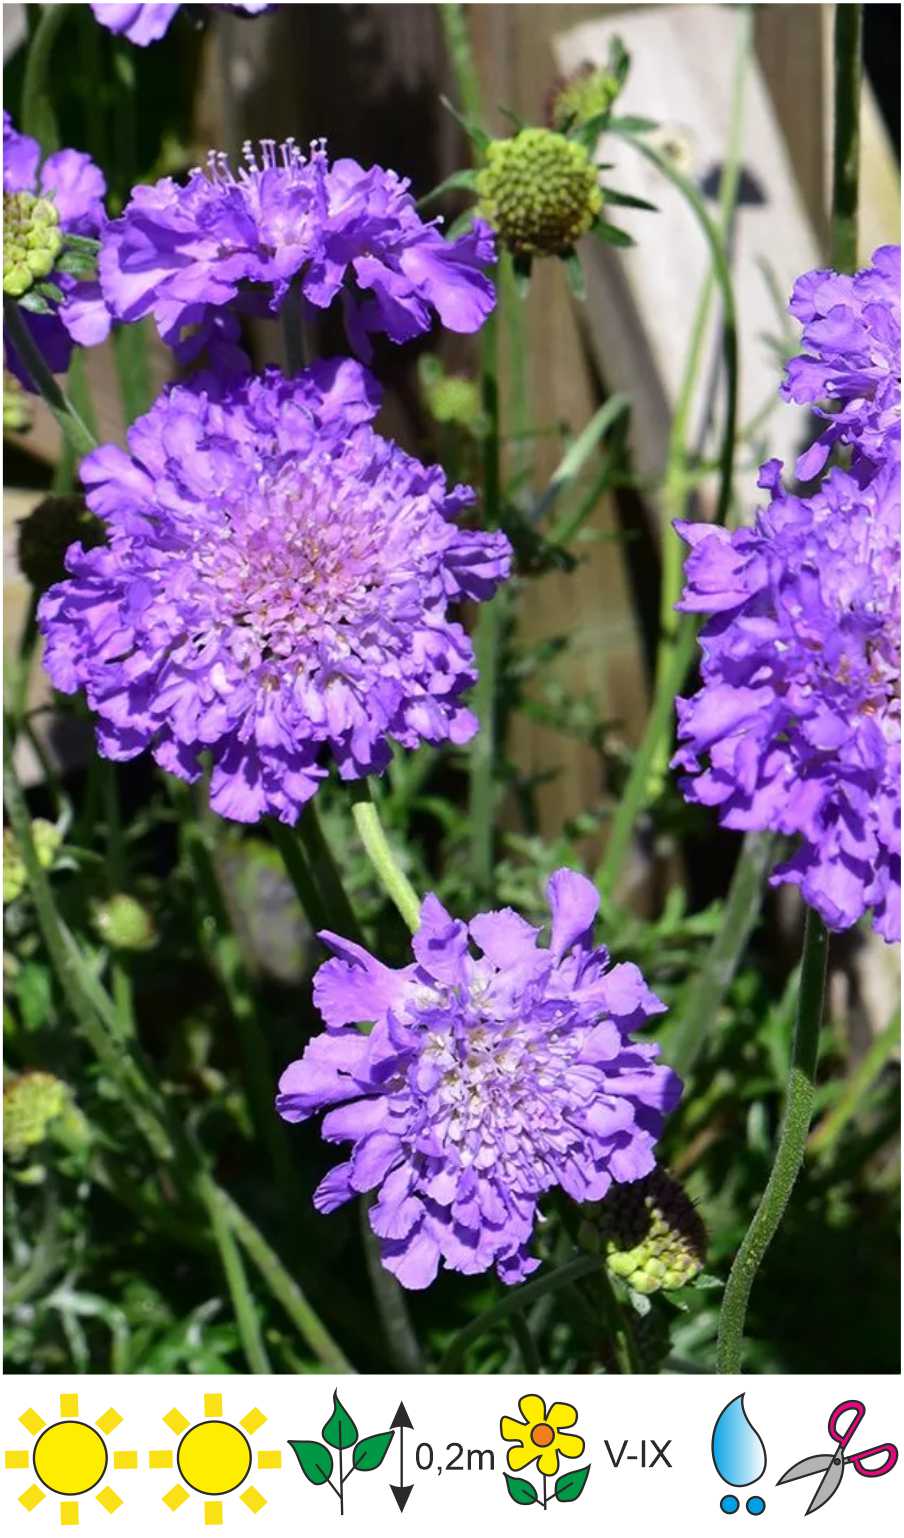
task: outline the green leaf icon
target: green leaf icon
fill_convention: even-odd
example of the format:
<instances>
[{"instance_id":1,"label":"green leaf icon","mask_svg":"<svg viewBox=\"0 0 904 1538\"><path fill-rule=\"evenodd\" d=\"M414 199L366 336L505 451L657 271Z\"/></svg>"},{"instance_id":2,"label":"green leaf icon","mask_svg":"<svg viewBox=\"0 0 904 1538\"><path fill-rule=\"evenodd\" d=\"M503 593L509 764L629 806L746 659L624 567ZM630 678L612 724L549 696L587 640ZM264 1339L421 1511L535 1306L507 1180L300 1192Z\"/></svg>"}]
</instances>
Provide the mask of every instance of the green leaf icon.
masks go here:
<instances>
[{"instance_id":1,"label":"green leaf icon","mask_svg":"<svg viewBox=\"0 0 904 1538\"><path fill-rule=\"evenodd\" d=\"M577 1500L584 1488L590 1471L590 1465L583 1468L567 1472L557 1479L554 1489L554 1498L564 1502L571 1502Z\"/></svg>"},{"instance_id":2,"label":"green leaf icon","mask_svg":"<svg viewBox=\"0 0 904 1538\"><path fill-rule=\"evenodd\" d=\"M352 1462L354 1468L364 1471L370 1471L378 1468L384 1459L391 1443L393 1436L393 1430L386 1432L375 1434L362 1439L354 1449Z\"/></svg>"},{"instance_id":3,"label":"green leaf icon","mask_svg":"<svg viewBox=\"0 0 904 1538\"><path fill-rule=\"evenodd\" d=\"M529 1481L506 1473L505 1479L508 1492L512 1500L517 1504L527 1506L535 1503L539 1500L536 1491Z\"/></svg>"},{"instance_id":4,"label":"green leaf icon","mask_svg":"<svg viewBox=\"0 0 904 1538\"><path fill-rule=\"evenodd\" d=\"M318 1442L301 1440L289 1442L307 1479L315 1486L325 1484L329 1479L333 1469L333 1457L328 1449Z\"/></svg>"},{"instance_id":5,"label":"green leaf icon","mask_svg":"<svg viewBox=\"0 0 904 1538\"><path fill-rule=\"evenodd\" d=\"M333 1412L322 1429L324 1440L337 1449L344 1449L353 1446L358 1437L357 1427L334 1391L333 1398Z\"/></svg>"}]
</instances>

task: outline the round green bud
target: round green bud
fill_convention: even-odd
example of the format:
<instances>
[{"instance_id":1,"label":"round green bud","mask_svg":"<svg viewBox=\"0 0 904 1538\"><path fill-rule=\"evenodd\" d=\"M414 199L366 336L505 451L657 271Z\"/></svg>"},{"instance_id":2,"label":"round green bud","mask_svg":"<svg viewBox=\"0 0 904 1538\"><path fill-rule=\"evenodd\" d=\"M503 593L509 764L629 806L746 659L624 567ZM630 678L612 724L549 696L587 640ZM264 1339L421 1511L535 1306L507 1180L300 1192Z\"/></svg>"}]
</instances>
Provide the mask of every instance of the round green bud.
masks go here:
<instances>
[{"instance_id":1,"label":"round green bud","mask_svg":"<svg viewBox=\"0 0 904 1538\"><path fill-rule=\"evenodd\" d=\"M585 1247L602 1256L611 1275L626 1282L632 1290L643 1295L680 1289L690 1283L703 1269L707 1237L701 1217L678 1181L658 1166L647 1178L624 1185L614 1185L604 1201L586 1207L580 1238Z\"/></svg>"},{"instance_id":2,"label":"round green bud","mask_svg":"<svg viewBox=\"0 0 904 1538\"><path fill-rule=\"evenodd\" d=\"M66 1085L54 1076L43 1071L35 1071L16 1076L3 1087L3 1148L6 1155L12 1158L22 1157L28 1149L44 1141L53 1122L65 1113L70 1102L70 1093Z\"/></svg>"},{"instance_id":3,"label":"round green bud","mask_svg":"<svg viewBox=\"0 0 904 1538\"><path fill-rule=\"evenodd\" d=\"M551 127L558 131L585 124L609 110L619 93L620 83L613 75L586 61L569 76L561 80L551 93L548 102L548 116Z\"/></svg>"},{"instance_id":4,"label":"round green bud","mask_svg":"<svg viewBox=\"0 0 904 1538\"><path fill-rule=\"evenodd\" d=\"M437 358L428 354L419 359L418 376L425 403L435 421L445 424L453 424L472 431L479 429L482 414L479 388L475 382L463 376L446 374Z\"/></svg>"},{"instance_id":5,"label":"round green bud","mask_svg":"<svg viewBox=\"0 0 904 1538\"><path fill-rule=\"evenodd\" d=\"M65 556L69 547L78 540L87 551L105 542L104 525L86 508L83 498L76 496L50 496L41 501L18 525L17 556L20 570L39 595L66 577Z\"/></svg>"},{"instance_id":6,"label":"round green bud","mask_svg":"<svg viewBox=\"0 0 904 1538\"><path fill-rule=\"evenodd\" d=\"M118 893L107 899L95 904L92 911L94 927L105 943L114 949L132 951L146 951L156 943L157 935L153 919L150 913L142 903L127 893Z\"/></svg>"},{"instance_id":7,"label":"round green bud","mask_svg":"<svg viewBox=\"0 0 904 1538\"><path fill-rule=\"evenodd\" d=\"M22 298L38 279L49 277L62 248L63 239L57 210L52 201L27 192L4 193L3 289L6 296Z\"/></svg>"},{"instance_id":8,"label":"round green bud","mask_svg":"<svg viewBox=\"0 0 904 1538\"><path fill-rule=\"evenodd\" d=\"M487 164L476 177L481 213L498 233L502 242L518 256L564 255L590 228L602 209L603 199L596 170L584 146L546 128L528 128L512 138L492 141L487 150Z\"/></svg>"},{"instance_id":9,"label":"round green bud","mask_svg":"<svg viewBox=\"0 0 904 1538\"><path fill-rule=\"evenodd\" d=\"M19 845L11 828L5 828L3 836L3 901L5 905L16 900L27 887L27 876ZM62 841L62 834L56 825L44 819L33 819L31 830L39 862L44 869L51 869Z\"/></svg>"},{"instance_id":10,"label":"round green bud","mask_svg":"<svg viewBox=\"0 0 904 1538\"><path fill-rule=\"evenodd\" d=\"M29 429L32 423L33 414L31 400L14 375L4 369L3 382L3 433L23 432Z\"/></svg>"}]
</instances>

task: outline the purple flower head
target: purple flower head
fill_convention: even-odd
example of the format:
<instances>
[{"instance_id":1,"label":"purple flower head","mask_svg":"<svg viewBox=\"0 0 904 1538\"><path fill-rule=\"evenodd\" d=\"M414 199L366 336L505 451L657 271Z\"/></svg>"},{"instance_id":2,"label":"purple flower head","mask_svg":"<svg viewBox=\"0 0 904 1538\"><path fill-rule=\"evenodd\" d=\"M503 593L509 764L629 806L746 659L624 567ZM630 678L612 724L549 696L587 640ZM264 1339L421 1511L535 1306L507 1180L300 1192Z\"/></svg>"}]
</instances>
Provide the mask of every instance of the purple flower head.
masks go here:
<instances>
[{"instance_id":1,"label":"purple flower head","mask_svg":"<svg viewBox=\"0 0 904 1538\"><path fill-rule=\"evenodd\" d=\"M40 164L40 147L36 140L15 130L8 113L4 111L4 193L35 192L53 201L59 214L60 228L67 234L98 238L106 220L103 201L107 186L102 173L86 154L72 149L59 150ZM23 317L51 371L58 374L67 370L73 342L91 346L106 340L111 320L97 281L79 279L67 273L54 271L49 278L65 295L59 307L46 314L23 311ZM26 387L32 388L31 381L9 340L5 340L7 364Z\"/></svg>"},{"instance_id":2,"label":"purple flower head","mask_svg":"<svg viewBox=\"0 0 904 1538\"><path fill-rule=\"evenodd\" d=\"M308 159L290 139L280 146L264 140L258 157L246 144L244 165L234 174L225 156L211 151L206 170L195 169L183 187L170 178L136 189L123 214L106 228L99 267L104 294L114 314L128 322L152 313L162 338L180 353L186 327L206 326L205 319L226 305L263 303L278 312L294 278L308 304L325 309L341 294L347 328L357 351L367 360L370 354L369 333L381 331L400 344L429 329L435 309L445 327L462 332L475 332L495 305L495 288L482 269L496 259L489 228L479 222L458 240L446 241L434 224L421 221L405 180L376 166L365 172L356 162L341 159L330 166L323 147L315 144Z\"/></svg>"},{"instance_id":3,"label":"purple flower head","mask_svg":"<svg viewBox=\"0 0 904 1538\"><path fill-rule=\"evenodd\" d=\"M96 20L114 34L121 35L134 44L144 47L162 38L166 33L174 16L182 7L178 4L153 3L141 4L93 3L91 8ZM255 15L270 8L269 0L248 0L248 3L224 5L217 8ZM199 10L199 6L189 8Z\"/></svg>"},{"instance_id":4,"label":"purple flower head","mask_svg":"<svg viewBox=\"0 0 904 1538\"><path fill-rule=\"evenodd\" d=\"M857 476L838 469L828 472L817 494L805 500L784 493L778 460L763 466L759 481L773 496L752 527L729 531L700 524L675 524L692 551L686 561L686 588L679 608L712 616L702 630L702 687L692 699L677 701L680 749L673 762L690 773L681 788L689 800L718 808L722 824L735 829L769 829L801 839L791 859L773 873L772 883L794 882L832 930L846 929L872 908L874 928L889 942L900 935L900 467L892 457L862 486Z\"/></svg>"},{"instance_id":5,"label":"purple flower head","mask_svg":"<svg viewBox=\"0 0 904 1538\"><path fill-rule=\"evenodd\" d=\"M128 431L129 454L110 444L89 455L80 467L89 505L106 524L109 544L86 551L77 543L67 552L69 579L49 590L39 605L47 671L62 692L84 688L97 718L98 746L104 756L128 760L148 747L161 766L191 782L200 774L199 753L212 757L211 805L222 815L246 823L268 814L292 824L326 772L324 760L331 751L343 779L383 770L390 756L389 738L413 748L422 740L465 742L478 726L460 698L476 679L472 649L463 628L446 617L448 605L461 598L486 600L509 572L510 548L505 536L459 529L458 515L474 498L465 486L448 491L440 468L423 466L367 426L379 407L378 385L360 365L347 359L320 362L290 381L274 370L235 382L202 375L189 386L174 386Z\"/></svg>"},{"instance_id":6,"label":"purple flower head","mask_svg":"<svg viewBox=\"0 0 904 1538\"><path fill-rule=\"evenodd\" d=\"M786 399L811 406L829 423L819 439L797 462L796 473L802 481L818 476L834 444L852 446L857 474L863 481L888 454L900 457L900 246L883 246L874 253L871 266L851 276L821 269L803 275L795 285L789 309L803 325L803 353L789 362L782 392Z\"/></svg>"},{"instance_id":7,"label":"purple flower head","mask_svg":"<svg viewBox=\"0 0 904 1538\"><path fill-rule=\"evenodd\" d=\"M452 919L433 894L422 903L420 926L412 941L414 963L399 970L389 969L357 945L329 932L321 936L337 955L316 973L313 996L327 1027L283 1073L276 1107L285 1119L297 1122L331 1106L321 1128L325 1140L352 1143L351 1157L328 1172L313 1196L317 1210L328 1213L358 1193L378 1190L369 1220L381 1243L382 1262L407 1288L427 1287L440 1266L470 1274L495 1268L504 1282L517 1283L540 1264L528 1251L542 1195L559 1186L577 1202L600 1200L614 1182L631 1182L650 1172L664 1116L680 1099L681 1080L657 1061L658 1046L630 1038L663 1008L634 964L609 965L608 952L591 941L599 894L586 877L562 868L547 883L552 923L548 945L537 945L539 931L510 909L477 915L469 924Z\"/></svg>"}]
</instances>

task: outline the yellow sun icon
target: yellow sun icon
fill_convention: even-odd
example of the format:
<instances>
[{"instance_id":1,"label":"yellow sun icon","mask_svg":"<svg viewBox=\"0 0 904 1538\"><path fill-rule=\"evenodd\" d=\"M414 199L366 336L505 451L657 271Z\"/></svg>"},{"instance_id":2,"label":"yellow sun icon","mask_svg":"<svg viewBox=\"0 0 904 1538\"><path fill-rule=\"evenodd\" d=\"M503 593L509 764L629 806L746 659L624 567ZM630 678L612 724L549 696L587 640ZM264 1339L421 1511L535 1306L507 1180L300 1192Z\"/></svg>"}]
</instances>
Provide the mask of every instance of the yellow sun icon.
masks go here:
<instances>
[{"instance_id":1,"label":"yellow sun icon","mask_svg":"<svg viewBox=\"0 0 904 1538\"><path fill-rule=\"evenodd\" d=\"M38 1412L30 1408L20 1416L20 1422L35 1440L31 1450L19 1449L5 1451L6 1469L25 1469L31 1466L40 1484L30 1485L18 1499L27 1511L33 1511L45 1498L46 1493L68 1497L60 1502L60 1518L62 1526L77 1526L80 1520L78 1497L94 1492L97 1501L110 1515L122 1505L121 1499L108 1483L100 1487L111 1461L106 1439L121 1423L122 1417L111 1407L92 1424L79 1420L79 1395L70 1393L60 1395L60 1420L48 1424ZM138 1452L118 1450L112 1454L113 1467L118 1470L137 1469Z\"/></svg>"},{"instance_id":2,"label":"yellow sun icon","mask_svg":"<svg viewBox=\"0 0 904 1538\"><path fill-rule=\"evenodd\" d=\"M149 1453L150 1468L159 1469L176 1466L184 1484L175 1484L163 1497L164 1504L174 1513L189 1497L189 1489L204 1496L222 1497L237 1491L248 1478L254 1459L250 1439L265 1422L266 1418L259 1409L251 1409L236 1426L222 1417L222 1396L218 1393L204 1394L204 1419L193 1424L176 1408L168 1412L162 1420L179 1439L176 1451L160 1450ZM204 1525L221 1525L223 1520L222 1499L204 1500ZM240 1499L254 1515L264 1507L266 1500L252 1484L242 1491ZM281 1468L281 1451L259 1450L255 1458L260 1470Z\"/></svg>"}]
</instances>

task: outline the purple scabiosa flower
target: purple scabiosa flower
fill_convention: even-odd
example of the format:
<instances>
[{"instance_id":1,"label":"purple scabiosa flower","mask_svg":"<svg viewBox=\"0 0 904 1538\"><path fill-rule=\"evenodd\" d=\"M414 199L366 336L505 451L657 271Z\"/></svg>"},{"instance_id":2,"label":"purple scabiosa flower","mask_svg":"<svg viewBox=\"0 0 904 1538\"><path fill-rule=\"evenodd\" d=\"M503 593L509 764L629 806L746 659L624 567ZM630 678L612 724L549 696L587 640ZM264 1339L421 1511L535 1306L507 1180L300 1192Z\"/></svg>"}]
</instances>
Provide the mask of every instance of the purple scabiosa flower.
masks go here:
<instances>
[{"instance_id":1,"label":"purple scabiosa flower","mask_svg":"<svg viewBox=\"0 0 904 1538\"><path fill-rule=\"evenodd\" d=\"M423 466L367 426L379 407L378 385L360 365L347 359L320 362L290 381L274 370L236 382L202 375L189 386L173 386L128 431L129 454L109 444L89 455L80 466L89 506L105 522L109 544L88 550L75 543L66 554L70 578L50 589L39 604L47 671L63 693L84 688L97 720L99 751L126 760L149 748L160 765L190 782L200 774L199 753L211 755L211 806L225 817L250 823L268 813L293 824L334 756L343 779L381 771L390 757L389 738L413 748L422 740L466 742L478 726L460 698L476 679L472 649L464 630L446 616L451 601L487 599L509 572L510 548L504 535L462 531L456 518L474 497L465 486L448 491L440 468Z\"/></svg>"},{"instance_id":2,"label":"purple scabiosa flower","mask_svg":"<svg viewBox=\"0 0 904 1538\"><path fill-rule=\"evenodd\" d=\"M325 309L341 294L352 343L366 362L370 355L369 333L382 332L400 344L429 329L435 310L446 328L464 333L477 330L495 304L495 288L482 269L496 259L490 229L478 221L470 232L453 241L445 240L435 224L421 221L405 180L377 166L365 171L355 161L337 160L331 167L323 148L316 144L307 159L290 139L280 146L264 140L258 157L246 144L244 165L234 175L225 156L211 151L206 170L195 169L183 187L170 178L136 189L122 216L106 227L100 261L102 288L113 313L128 322L152 313L162 338L179 353L186 328L201 325L222 306L261 303L278 312L296 275L306 302Z\"/></svg>"},{"instance_id":3,"label":"purple scabiosa flower","mask_svg":"<svg viewBox=\"0 0 904 1538\"><path fill-rule=\"evenodd\" d=\"M424 1288L435 1279L439 1265L469 1274L495 1268L504 1282L517 1283L540 1263L527 1252L543 1195L559 1186L577 1202L601 1200L614 1182L634 1181L651 1171L664 1113L676 1106L682 1086L674 1072L656 1062L658 1046L630 1038L663 1008L634 964L609 965L608 952L591 941L599 894L587 878L563 868L547 884L552 923L548 946L537 945L539 931L510 909L480 914L467 923L453 919L433 894L423 901L412 964L394 971L359 946L328 932L320 936L336 954L314 977L314 999L327 1027L284 1072L276 1104L281 1116L295 1123L331 1106L321 1129L326 1140L353 1144L350 1158L330 1171L313 1194L317 1210L328 1213L358 1193L378 1190L369 1221L380 1241L383 1264L408 1288Z\"/></svg>"},{"instance_id":4,"label":"purple scabiosa flower","mask_svg":"<svg viewBox=\"0 0 904 1538\"><path fill-rule=\"evenodd\" d=\"M900 456L900 247L888 245L875 251L871 266L851 275L820 269L798 278L788 308L803 325L803 353L789 362L782 393L787 400L810 405L829 423L819 439L798 461L795 472L802 481L817 476L835 443L853 447L856 472L862 481L888 455Z\"/></svg>"},{"instance_id":5,"label":"purple scabiosa flower","mask_svg":"<svg viewBox=\"0 0 904 1538\"><path fill-rule=\"evenodd\" d=\"M98 238L106 221L103 200L107 188L102 172L86 154L72 149L59 150L40 164L41 150L36 140L16 130L8 113L4 110L4 194L37 193L54 203L59 217L59 228L66 234ZM73 343L89 346L103 342L109 333L111 318L96 281L77 278L68 273L54 270L49 279L64 295L62 303L48 313L24 312L23 316L52 373L66 372ZM5 344L8 365L23 384L32 389L31 381L9 340Z\"/></svg>"},{"instance_id":6,"label":"purple scabiosa flower","mask_svg":"<svg viewBox=\"0 0 904 1538\"><path fill-rule=\"evenodd\" d=\"M677 701L680 750L672 762L690 773L681 786L688 800L719 808L720 822L735 829L769 829L801 839L791 859L772 874L772 883L793 882L832 930L846 929L872 908L874 928L889 942L900 934L900 499L898 462L890 458L864 487L856 476L836 468L828 473L816 495L804 500L783 491L778 460L763 466L759 482L773 496L752 527L729 531L700 524L675 524L691 550L686 563L686 588L679 608L712 616L702 630L702 687L692 699Z\"/></svg>"},{"instance_id":7,"label":"purple scabiosa flower","mask_svg":"<svg viewBox=\"0 0 904 1538\"><path fill-rule=\"evenodd\" d=\"M121 35L134 44L144 47L162 38L166 33L175 14L183 7L178 4L155 3L143 4L92 3L91 8L96 20L114 34ZM248 3L223 5L217 8L255 15L271 8L268 0L248 0ZM187 9L200 11L201 7L195 6Z\"/></svg>"}]
</instances>

